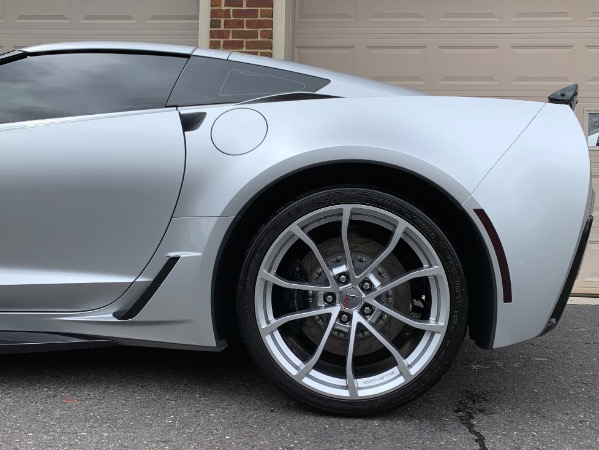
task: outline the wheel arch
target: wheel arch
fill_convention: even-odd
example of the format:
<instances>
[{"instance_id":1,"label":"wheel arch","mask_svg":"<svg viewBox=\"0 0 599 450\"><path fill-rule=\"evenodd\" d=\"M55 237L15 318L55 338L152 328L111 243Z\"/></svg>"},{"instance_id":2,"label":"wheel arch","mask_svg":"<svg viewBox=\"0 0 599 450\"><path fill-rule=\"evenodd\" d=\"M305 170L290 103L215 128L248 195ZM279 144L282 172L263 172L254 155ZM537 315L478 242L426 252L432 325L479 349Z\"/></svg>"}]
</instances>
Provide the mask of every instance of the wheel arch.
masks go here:
<instances>
[{"instance_id":1,"label":"wheel arch","mask_svg":"<svg viewBox=\"0 0 599 450\"><path fill-rule=\"evenodd\" d=\"M250 242L267 218L292 199L313 191L327 187L354 185L376 188L408 201L427 215L441 228L454 247L464 268L469 298L469 335L481 348L491 348L494 340L496 311L495 279L488 250L478 229L468 214L454 198L438 185L408 170L379 163L347 161L332 161L328 163L306 167L289 175L279 178L265 187L246 203L225 235L216 259L216 267L227 268L227 270L215 270L213 278L212 301L215 327L218 337L236 340L238 335L235 317L235 298L239 274ZM352 184L347 180L360 180Z\"/></svg>"}]
</instances>

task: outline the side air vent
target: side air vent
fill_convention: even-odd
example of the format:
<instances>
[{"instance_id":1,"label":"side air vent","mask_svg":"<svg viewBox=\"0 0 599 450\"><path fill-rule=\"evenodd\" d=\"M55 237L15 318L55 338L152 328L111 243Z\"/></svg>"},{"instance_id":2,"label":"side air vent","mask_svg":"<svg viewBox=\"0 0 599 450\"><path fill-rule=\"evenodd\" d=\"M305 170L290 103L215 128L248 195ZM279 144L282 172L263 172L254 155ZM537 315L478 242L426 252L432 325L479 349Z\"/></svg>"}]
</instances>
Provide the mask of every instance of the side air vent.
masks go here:
<instances>
[{"instance_id":1,"label":"side air vent","mask_svg":"<svg viewBox=\"0 0 599 450\"><path fill-rule=\"evenodd\" d=\"M188 132L193 131L199 129L207 115L205 112L194 113L180 112L180 118L183 129L184 132Z\"/></svg>"},{"instance_id":2,"label":"side air vent","mask_svg":"<svg viewBox=\"0 0 599 450\"><path fill-rule=\"evenodd\" d=\"M163 267L148 287L131 307L127 309L115 312L112 316L119 320L129 320L137 316L150 300L176 265L180 257L173 257L168 259Z\"/></svg>"}]
</instances>

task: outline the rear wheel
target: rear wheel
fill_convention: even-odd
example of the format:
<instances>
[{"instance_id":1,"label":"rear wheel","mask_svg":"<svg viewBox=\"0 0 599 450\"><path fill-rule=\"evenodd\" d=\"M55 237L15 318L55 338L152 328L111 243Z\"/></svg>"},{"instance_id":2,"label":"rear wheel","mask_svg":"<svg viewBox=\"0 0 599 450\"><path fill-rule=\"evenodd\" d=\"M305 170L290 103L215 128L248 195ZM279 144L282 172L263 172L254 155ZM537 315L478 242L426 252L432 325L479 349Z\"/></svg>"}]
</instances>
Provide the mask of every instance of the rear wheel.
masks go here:
<instances>
[{"instance_id":1,"label":"rear wheel","mask_svg":"<svg viewBox=\"0 0 599 450\"><path fill-rule=\"evenodd\" d=\"M241 277L238 299L238 310L242 335L250 353L258 365L279 387L301 402L324 412L348 415L372 414L404 404L426 391L442 376L455 356L465 333L467 314L466 285L458 258L447 239L428 217L408 203L388 194L362 188L327 189L294 201L281 210L261 229L248 250Z\"/></svg>"}]
</instances>

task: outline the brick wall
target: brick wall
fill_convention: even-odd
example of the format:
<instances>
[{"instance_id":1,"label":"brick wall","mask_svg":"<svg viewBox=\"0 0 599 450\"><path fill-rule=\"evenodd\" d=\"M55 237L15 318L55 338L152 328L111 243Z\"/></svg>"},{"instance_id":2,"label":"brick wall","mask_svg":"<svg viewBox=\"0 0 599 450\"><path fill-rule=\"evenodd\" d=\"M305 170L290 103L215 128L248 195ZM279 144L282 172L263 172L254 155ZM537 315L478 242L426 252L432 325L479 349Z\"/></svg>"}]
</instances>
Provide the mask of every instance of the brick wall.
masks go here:
<instances>
[{"instance_id":1,"label":"brick wall","mask_svg":"<svg viewBox=\"0 0 599 450\"><path fill-rule=\"evenodd\" d=\"M210 48L256 54L262 56L272 56L272 48L273 0L211 0L210 43Z\"/></svg>"}]
</instances>

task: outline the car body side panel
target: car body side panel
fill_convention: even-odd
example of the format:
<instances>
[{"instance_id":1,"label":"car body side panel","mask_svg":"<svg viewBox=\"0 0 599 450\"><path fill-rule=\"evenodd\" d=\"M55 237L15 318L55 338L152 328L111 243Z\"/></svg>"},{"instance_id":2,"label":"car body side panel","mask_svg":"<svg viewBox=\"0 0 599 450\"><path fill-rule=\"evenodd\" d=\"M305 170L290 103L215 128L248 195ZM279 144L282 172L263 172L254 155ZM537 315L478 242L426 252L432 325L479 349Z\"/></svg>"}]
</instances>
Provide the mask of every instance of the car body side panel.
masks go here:
<instances>
[{"instance_id":1,"label":"car body side panel","mask_svg":"<svg viewBox=\"0 0 599 450\"><path fill-rule=\"evenodd\" d=\"M54 44L24 49L33 53L98 50L171 53L223 59L295 71L332 80L318 93L343 98L196 107L59 119L0 125L0 297L0 330L89 335L128 344L220 350L213 319L213 282L219 256L225 237L246 206L262 191L289 174L326 163L333 172L341 161L376 163L412 172L438 186L469 213L489 248L497 283L497 319L494 348L535 337L543 331L563 286L590 204L590 172L586 145L576 118L566 106L506 100L425 96L413 91L315 68L241 54L199 49L130 43L84 43ZM474 210L482 208L499 234L510 268L513 302L504 304L497 255ZM178 261L142 310L128 321L118 315L136 302L170 257ZM220 119L225 112L242 109L264 119L264 137L231 119ZM202 113L202 125L183 134L179 114ZM346 182L360 184L368 180L351 179ZM218 122L218 139L212 132ZM236 142L248 145L236 150Z\"/></svg>"},{"instance_id":2,"label":"car body side panel","mask_svg":"<svg viewBox=\"0 0 599 450\"><path fill-rule=\"evenodd\" d=\"M169 257L178 257L179 261L143 310L131 320L118 320L113 314L130 306L140 295L139 289L130 289L114 303L94 311L78 312L0 312L0 329L4 331L39 331L54 333L91 336L108 339L124 344L209 350L218 350L225 344L217 340L213 323L211 302L209 297L214 257L218 252L219 245L234 218L174 218L155 255L145 269L141 277L147 279L153 279ZM236 320L232 312L231 320Z\"/></svg>"},{"instance_id":3,"label":"car body side panel","mask_svg":"<svg viewBox=\"0 0 599 450\"><path fill-rule=\"evenodd\" d=\"M512 291L512 303L503 303L501 290L499 296L494 347L500 347L536 337L545 329L562 289L576 250L583 226L589 214L590 178L590 166L587 147L577 119L568 106L547 104L527 129L478 186L464 206L469 211L475 208L484 209L494 226L502 242L510 272Z\"/></svg>"},{"instance_id":4,"label":"car body side panel","mask_svg":"<svg viewBox=\"0 0 599 450\"><path fill-rule=\"evenodd\" d=\"M211 141L211 130L216 119L232 107L181 108L182 115L204 110L208 114L199 130L186 133L188 153L186 179L175 215L179 217L208 216L234 216L240 214L247 203L269 185L290 173L310 166L329 163L332 171L336 162L349 161L376 162L412 171L438 185L458 202L464 202L476 186L533 119L544 104L494 100L412 97L389 99L347 99L297 102L284 104L252 105L268 122L267 137L258 148L244 155L232 156L220 152ZM218 251L206 249L202 259L203 267L212 275L218 260ZM430 119L430 110L447 119L435 124L435 134L426 128L420 132L422 122ZM202 287L202 306L212 298L212 286L205 283ZM243 125L231 127L231 133L243 132ZM336 115L337 121L328 120ZM358 183L363 180L347 180ZM202 272L203 279L208 272Z\"/></svg>"},{"instance_id":5,"label":"car body side panel","mask_svg":"<svg viewBox=\"0 0 599 450\"><path fill-rule=\"evenodd\" d=\"M238 214L252 197L274 181L290 173L309 166L350 160L379 162L413 171L443 188L461 204L484 176L521 133L542 107L541 103L486 99L413 96L409 97L312 100L280 103L252 104L251 109L259 112L268 122L267 136L259 147L243 155L231 156L220 152L211 141L211 128L220 115L232 109L249 108L242 105L234 107L181 108L182 114L205 110L207 115L200 129L186 134L188 151L187 174L175 216L230 216ZM233 135L240 127L230 126ZM358 183L363 180L347 180Z\"/></svg>"},{"instance_id":6,"label":"car body side panel","mask_svg":"<svg viewBox=\"0 0 599 450\"><path fill-rule=\"evenodd\" d=\"M346 161L373 161L415 172L438 185L471 213L473 208L487 206L485 195L469 197L477 187L481 190L516 148L521 148L519 137L544 105L539 103L481 99L452 99L428 97L339 99L250 105L268 121L268 135L257 149L243 155L231 156L220 152L211 141L211 130L215 121L223 112L241 107L222 106L199 108L181 108L181 114L205 112L207 117L198 129L186 133L187 151L186 175L174 218L160 247L136 283L115 303L94 311L67 313L0 313L0 329L80 333L111 338L119 342L140 345L175 346L217 349L223 347L215 334L212 306L212 282L217 260L224 237L247 203L269 185L287 174L313 165ZM143 290L143 280L154 278L169 256L179 256L179 262L142 312L131 320L116 320L112 314L131 305ZM421 126L430 121L431 111L445 120L435 121L431 128ZM570 142L574 129L569 125L564 142ZM493 220L498 213L490 208L489 214ZM232 134L243 127L231 127ZM498 227L501 237L506 227ZM546 130L547 122L537 127ZM578 159L579 171L582 158L579 154ZM503 313L502 322L510 318ZM573 222L583 223L578 216ZM476 224L484 231L473 215Z\"/></svg>"},{"instance_id":7,"label":"car body side panel","mask_svg":"<svg viewBox=\"0 0 599 450\"><path fill-rule=\"evenodd\" d=\"M175 110L133 113L27 122L0 126L0 277L0 311L79 311L99 308L116 300L140 274L154 253L168 226L180 191L184 168L185 150L179 115ZM138 283L146 283L152 280L141 277Z\"/></svg>"}]
</instances>

